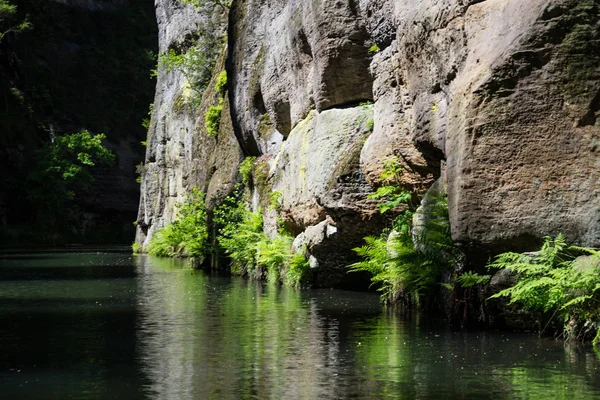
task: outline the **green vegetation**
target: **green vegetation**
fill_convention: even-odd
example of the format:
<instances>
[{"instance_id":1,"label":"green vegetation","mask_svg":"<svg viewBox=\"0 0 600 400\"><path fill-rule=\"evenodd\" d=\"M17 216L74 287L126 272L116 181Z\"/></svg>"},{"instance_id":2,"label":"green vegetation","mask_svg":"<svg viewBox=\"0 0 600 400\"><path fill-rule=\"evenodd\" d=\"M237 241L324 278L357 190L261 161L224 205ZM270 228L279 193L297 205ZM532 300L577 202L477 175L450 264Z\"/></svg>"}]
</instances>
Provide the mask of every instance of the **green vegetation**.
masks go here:
<instances>
[{"instance_id":1,"label":"green vegetation","mask_svg":"<svg viewBox=\"0 0 600 400\"><path fill-rule=\"evenodd\" d=\"M244 189L254 179L252 175L255 170L255 157L248 157L240 164L239 172L242 177L242 184L238 184L232 195L228 196L214 211L213 222L218 233L217 238L218 244L230 261L230 268L233 273L248 276L254 279L266 279L270 282L281 283L291 287L299 287L308 283L310 269L306 257L306 250L294 251L292 245L293 237L282 229L271 239L264 233L262 215L260 211L251 212L247 207L243 197L249 195ZM271 201L278 207L281 192L272 192Z\"/></svg>"},{"instance_id":2,"label":"green vegetation","mask_svg":"<svg viewBox=\"0 0 600 400\"><path fill-rule=\"evenodd\" d=\"M214 6L219 6L225 9L229 9L231 6L231 2L229 1L213 0L179 0L183 3L186 4L190 4L196 8L199 9L203 9L207 7Z\"/></svg>"},{"instance_id":3,"label":"green vegetation","mask_svg":"<svg viewBox=\"0 0 600 400\"><path fill-rule=\"evenodd\" d=\"M217 77L215 85L215 88L218 93L225 93L225 92L227 88L227 81L228 83L227 77L227 73L224 69Z\"/></svg>"},{"instance_id":4,"label":"green vegetation","mask_svg":"<svg viewBox=\"0 0 600 400\"><path fill-rule=\"evenodd\" d=\"M384 162L383 167L383 171L380 178L384 184L377 189L376 192L368 196L368 198L376 200L383 200L378 206L380 212L384 213L402 205L406 205L412 200L412 194L400 186L400 178L403 170L399 164L397 158L392 158ZM408 211L404 216L406 218L412 217L412 211Z\"/></svg>"},{"instance_id":5,"label":"green vegetation","mask_svg":"<svg viewBox=\"0 0 600 400\"><path fill-rule=\"evenodd\" d=\"M152 255L166 257L188 257L200 260L206 255L208 248L207 242L208 234L206 216L206 209L204 199L204 194L195 188L186 198L183 204L179 204L180 209L175 221L156 233L148 245L148 252Z\"/></svg>"},{"instance_id":6,"label":"green vegetation","mask_svg":"<svg viewBox=\"0 0 600 400\"><path fill-rule=\"evenodd\" d=\"M85 130L79 133L56 137L53 141L40 148L35 155L35 167L29 175L27 180L29 199L33 207L37 222L43 226L49 228L65 217L67 203L89 187L94 180L90 171L97 163L108 164L115 162L115 155L101 144L106 136L102 134L94 135Z\"/></svg>"},{"instance_id":7,"label":"green vegetation","mask_svg":"<svg viewBox=\"0 0 600 400\"><path fill-rule=\"evenodd\" d=\"M273 239L269 239L263 232L263 221L261 212L252 212L247 209L243 201L236 201L236 195L227 198L222 205L215 210L214 222L220 227L218 241L231 261L231 271L236 274L248 276L254 279L266 278L269 282L280 283L293 287L299 287L307 282L309 269L304 252L293 252L292 247L293 237L281 230Z\"/></svg>"},{"instance_id":8,"label":"green vegetation","mask_svg":"<svg viewBox=\"0 0 600 400\"><path fill-rule=\"evenodd\" d=\"M242 183L247 186L250 184L250 180L252 176L252 172L254 163L256 159L256 157L246 157L240 164L238 170L242 178Z\"/></svg>"},{"instance_id":9,"label":"green vegetation","mask_svg":"<svg viewBox=\"0 0 600 400\"><path fill-rule=\"evenodd\" d=\"M247 210L244 203L240 202L233 206L226 203L215 212L215 221L221 222L223 226L218 237L218 242L228 256L231 262L231 271L237 274L250 276L252 278L257 279L261 279L261 271L257 271L257 254L258 244L268 240L263 232L263 225L262 214L258 212L254 213ZM222 217L217 220L219 213Z\"/></svg>"},{"instance_id":10,"label":"green vegetation","mask_svg":"<svg viewBox=\"0 0 600 400\"><path fill-rule=\"evenodd\" d=\"M369 131L373 131L374 129L374 117L370 117L367 121L366 124Z\"/></svg>"},{"instance_id":11,"label":"green vegetation","mask_svg":"<svg viewBox=\"0 0 600 400\"><path fill-rule=\"evenodd\" d=\"M511 304L518 304L525 310L538 315L542 334L552 324L556 322L562 323L562 333L565 339L591 339L595 334L594 343L600 344L600 283L600 252L591 249L573 246L568 246L563 236L559 235L554 239L547 237L540 251L531 256L511 252L498 255L489 266L490 270L507 269L517 275L517 281L513 286L495 294L490 298L508 297ZM575 258L579 255L587 255L583 260Z\"/></svg>"},{"instance_id":12,"label":"green vegetation","mask_svg":"<svg viewBox=\"0 0 600 400\"><path fill-rule=\"evenodd\" d=\"M204 115L205 119L205 127L208 136L215 137L218 135L220 125L221 115L223 107L223 99L222 97L217 105L211 105L208 109Z\"/></svg>"},{"instance_id":13,"label":"green vegetation","mask_svg":"<svg viewBox=\"0 0 600 400\"><path fill-rule=\"evenodd\" d=\"M11 33L16 34L26 31L32 28L32 25L29 21L27 16L24 20L18 20L16 15L17 13L17 6L11 3L6 0L0 0L0 44L5 36Z\"/></svg>"},{"instance_id":14,"label":"green vegetation","mask_svg":"<svg viewBox=\"0 0 600 400\"><path fill-rule=\"evenodd\" d=\"M373 44L373 46L372 44L368 50L368 53L371 54L375 54L381 51L378 45L377 44Z\"/></svg>"},{"instance_id":15,"label":"green vegetation","mask_svg":"<svg viewBox=\"0 0 600 400\"><path fill-rule=\"evenodd\" d=\"M142 252L142 247L139 243L135 242L131 245L132 250L134 254L138 254Z\"/></svg>"},{"instance_id":16,"label":"green vegetation","mask_svg":"<svg viewBox=\"0 0 600 400\"><path fill-rule=\"evenodd\" d=\"M365 237L365 245L354 250L363 260L351 265L350 271L366 271L372 275L372 281L382 293L384 301L392 303L402 300L416 306L422 305L424 299L440 288L445 274L455 272L463 259L462 252L452 243L446 197L432 192L426 198L426 205L418 210L412 202L412 195L399 185L402 170L395 158L385 162L381 178L384 183L370 198L380 200L379 211L383 213L403 207L404 211L400 213L393 223L393 231L385 230L380 237ZM413 217L416 211L418 215L416 226Z\"/></svg>"},{"instance_id":17,"label":"green vegetation","mask_svg":"<svg viewBox=\"0 0 600 400\"><path fill-rule=\"evenodd\" d=\"M206 1L202 0L182 0L183 3L191 4L199 10L203 17L197 24L197 29L190 39L178 46L170 48L167 52L158 55L158 68L164 68L169 72L176 70L181 72L185 77L194 93L191 99L194 107L199 105L202 95L211 79L214 67L225 42L225 31L221 27L220 15L214 13L215 7L229 8L230 3L217 0ZM218 76L217 84L221 89L226 88L227 78L226 73Z\"/></svg>"}]
</instances>

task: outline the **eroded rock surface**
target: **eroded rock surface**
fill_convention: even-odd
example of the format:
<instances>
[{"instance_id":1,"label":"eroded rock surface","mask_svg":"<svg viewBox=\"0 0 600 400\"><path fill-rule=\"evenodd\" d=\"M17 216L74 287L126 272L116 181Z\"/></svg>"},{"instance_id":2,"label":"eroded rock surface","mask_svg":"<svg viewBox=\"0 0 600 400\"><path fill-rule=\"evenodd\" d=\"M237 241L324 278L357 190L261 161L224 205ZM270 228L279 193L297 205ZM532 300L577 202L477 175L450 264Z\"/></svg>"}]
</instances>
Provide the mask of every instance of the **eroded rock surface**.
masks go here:
<instances>
[{"instance_id":1,"label":"eroded rock surface","mask_svg":"<svg viewBox=\"0 0 600 400\"><path fill-rule=\"evenodd\" d=\"M197 96L181 69L160 67L153 111L148 137L146 160L143 173L136 242L146 247L155 232L174 220L178 211L178 205L194 187L206 192L207 207L212 207L232 191L237 177L237 167L242 157L241 151L233 132L228 103L225 99L217 137L211 137L206 132L204 115L210 105L218 104L221 95L215 91L216 75L225 68L223 55L215 67L216 73L201 96L200 105L196 106L195 96ZM190 38L197 34L198 24L204 17L192 7L173 0L157 1L157 18L159 26L159 49L163 54L170 48L180 47Z\"/></svg>"},{"instance_id":2,"label":"eroded rock surface","mask_svg":"<svg viewBox=\"0 0 600 400\"><path fill-rule=\"evenodd\" d=\"M367 197L379 183L383 162L395 156L403 167L402 185L422 194L439 178L446 181L453 239L463 243L473 264L505 249L532 250L542 236L563 232L570 241L589 246L600 246L600 100L600 2L596 0L349 0L235 0L230 11L228 67L232 124L239 145L246 155L258 156L265 175L255 186L255 207L268 200L270 192L280 192L281 203L278 211L264 211L271 231L278 215L296 235L326 221L338 231L311 246L310 251L322 270L342 268L358 238L381 230L387 224ZM144 188L145 204L144 221L170 212L184 182L209 182L208 156L201 151L216 151L205 141L186 146L195 130L195 117L168 114L171 87L182 87L181 77L165 74L160 81L156 104L167 101L165 110L156 114L149 170L160 178ZM173 37L163 34L165 44L184 34L179 24Z\"/></svg>"}]
</instances>

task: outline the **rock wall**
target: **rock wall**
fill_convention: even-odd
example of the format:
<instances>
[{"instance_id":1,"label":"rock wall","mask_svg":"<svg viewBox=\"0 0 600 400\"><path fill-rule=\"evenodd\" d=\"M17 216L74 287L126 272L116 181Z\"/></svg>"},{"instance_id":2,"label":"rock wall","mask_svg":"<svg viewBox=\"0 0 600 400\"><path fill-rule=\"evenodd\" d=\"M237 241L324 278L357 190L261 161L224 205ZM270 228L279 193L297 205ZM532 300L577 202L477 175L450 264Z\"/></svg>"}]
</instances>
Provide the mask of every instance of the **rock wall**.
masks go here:
<instances>
[{"instance_id":1,"label":"rock wall","mask_svg":"<svg viewBox=\"0 0 600 400\"><path fill-rule=\"evenodd\" d=\"M234 0L229 16L227 73L230 81L229 102L232 127L231 147L217 149L203 135L193 115L175 116L171 113L173 93L182 87L181 77L162 71L159 84L139 221L147 228L171 219L174 203L191 182L214 187L209 171L216 167L204 150L225 160L230 179L235 176L235 154L259 156L257 164L266 174L255 184L255 207L262 203L268 232L274 232L277 215L309 247L320 284L328 285L340 280L345 265L363 236L380 231L387 223L366 196L377 187L384 160L397 156L403 168L402 184L416 192L425 192L438 178L446 179L453 239L464 244L473 264L505 249L526 250L535 247L541 237L564 232L569 240L587 246L600 246L600 124L600 0L423 0ZM162 49L181 35L182 23L174 23L184 8L172 2L157 1ZM265 205L274 190L281 198L278 212L267 211ZM224 173L221 185L231 184ZM142 239L150 232L142 230Z\"/></svg>"},{"instance_id":2,"label":"rock wall","mask_svg":"<svg viewBox=\"0 0 600 400\"><path fill-rule=\"evenodd\" d=\"M195 103L195 94L182 70L177 68L169 70L164 64L159 69L154 105L148 134L146 159L143 170L136 242L145 247L155 232L174 220L177 214L178 205L195 186L207 193L207 205L212 206L231 192L237 176L237 167L243 156L233 133L228 100L224 103L218 136L214 137L208 136L204 123L204 114L210 105L217 105L220 94L215 91L215 76L224 69L224 58L226 51L225 45L221 56L215 67L215 73L201 97L199 107ZM195 35L203 15L192 7L174 0L157 0L156 5L159 33L159 51L164 54L171 48L181 48L190 37ZM226 29L225 16L220 29Z\"/></svg>"}]
</instances>

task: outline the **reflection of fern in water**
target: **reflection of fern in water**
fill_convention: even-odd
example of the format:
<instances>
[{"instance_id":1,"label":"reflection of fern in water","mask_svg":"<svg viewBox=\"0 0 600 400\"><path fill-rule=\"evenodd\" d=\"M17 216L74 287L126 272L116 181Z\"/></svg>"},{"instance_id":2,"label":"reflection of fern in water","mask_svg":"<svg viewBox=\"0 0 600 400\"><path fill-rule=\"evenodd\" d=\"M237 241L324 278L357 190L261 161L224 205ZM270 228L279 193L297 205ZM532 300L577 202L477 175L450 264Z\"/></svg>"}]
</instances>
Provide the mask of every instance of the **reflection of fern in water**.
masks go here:
<instances>
[{"instance_id":1,"label":"reflection of fern in water","mask_svg":"<svg viewBox=\"0 0 600 400\"><path fill-rule=\"evenodd\" d=\"M596 333L595 343L600 339L600 252L582 247L568 246L562 234L553 239L547 237L540 251L532 255L525 255L517 253L503 253L496 257L495 261L488 266L491 270L508 269L517 275L517 282L511 287L497 293L491 298L508 297L511 303L519 304L523 309L538 314L541 325L541 333L551 324L557 321L563 321L563 336L567 339L588 339ZM585 264L577 261L576 255L588 254Z\"/></svg>"}]
</instances>

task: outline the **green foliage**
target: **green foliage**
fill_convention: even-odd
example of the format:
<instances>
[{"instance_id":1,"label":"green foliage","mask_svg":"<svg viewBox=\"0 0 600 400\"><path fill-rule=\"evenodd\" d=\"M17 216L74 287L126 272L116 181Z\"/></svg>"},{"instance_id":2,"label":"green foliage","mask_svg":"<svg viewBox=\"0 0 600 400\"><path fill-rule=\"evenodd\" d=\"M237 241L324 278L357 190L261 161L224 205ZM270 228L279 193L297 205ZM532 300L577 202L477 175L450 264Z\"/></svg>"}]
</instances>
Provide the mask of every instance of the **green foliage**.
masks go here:
<instances>
[{"instance_id":1,"label":"green foliage","mask_svg":"<svg viewBox=\"0 0 600 400\"><path fill-rule=\"evenodd\" d=\"M282 231L272 239L263 234L263 222L261 212L249 212L241 198L242 189L239 185L237 190L215 209L214 216L214 221L219 232L218 242L230 259L231 271L236 274L245 275L255 279L261 279L265 277L269 282L278 283L282 282L286 285L292 287L299 287L308 282L309 268L304 251L295 254L292 249L293 238L288 234Z\"/></svg>"},{"instance_id":2,"label":"green foliage","mask_svg":"<svg viewBox=\"0 0 600 400\"><path fill-rule=\"evenodd\" d=\"M373 131L374 129L374 117L370 117L367 121L366 124L369 131Z\"/></svg>"},{"instance_id":3,"label":"green foliage","mask_svg":"<svg viewBox=\"0 0 600 400\"><path fill-rule=\"evenodd\" d=\"M568 246L562 234L553 239L547 236L540 251L534 255L525 255L511 252L498 255L488 267L493 270L506 268L516 274L518 280L513 286L495 294L490 298L508 297L511 304L517 303L526 310L538 314L545 324L542 332L555 318L563 321L563 334L567 339L575 338L579 339L588 338L600 329L600 310L598 306L600 299L600 272L597 266L600 265L600 253L594 250L580 247ZM575 256L582 253L589 254L597 261L593 267L589 268L578 267L574 262Z\"/></svg>"},{"instance_id":4,"label":"green foliage","mask_svg":"<svg viewBox=\"0 0 600 400\"><path fill-rule=\"evenodd\" d=\"M231 6L231 1L213 0L179 0L183 3L186 4L190 4L196 8L197 9L204 9L212 5L213 6L219 6L225 9L229 9Z\"/></svg>"},{"instance_id":5,"label":"green foliage","mask_svg":"<svg viewBox=\"0 0 600 400\"><path fill-rule=\"evenodd\" d=\"M177 48L172 48L158 56L158 68L164 68L169 72L176 70L181 72L186 78L195 94L192 100L195 105L199 104L201 97L209 82L218 56L223 47L224 41L223 30L219 28L220 21L218 16L213 11L216 6L228 8L229 3L215 0L211 1L199 0L182 0L182 2L194 5L204 17L196 23L197 29L192 38ZM217 83L223 83L223 77L219 76ZM224 75L225 82L224 87L226 83L226 74Z\"/></svg>"},{"instance_id":6,"label":"green foliage","mask_svg":"<svg viewBox=\"0 0 600 400\"><path fill-rule=\"evenodd\" d=\"M402 298L416 305L421 305L424 297L430 294L442 282L444 273L453 271L462 260L462 252L453 244L450 236L446 202L444 198L437 198L420 228L421 234L414 238L411 220L406 213L400 216L395 223L396 229L392 235L385 231L380 237L369 237L365 238L366 245L353 249L363 260L350 266L350 271L366 271L372 275L372 281L382 293L382 298L388 302L395 302Z\"/></svg>"},{"instance_id":7,"label":"green foliage","mask_svg":"<svg viewBox=\"0 0 600 400\"><path fill-rule=\"evenodd\" d=\"M141 126L146 130L148 130L150 125L151 117L153 111L154 105L154 103L151 103L149 107L148 116L145 118L143 118ZM142 146L146 146L146 141L141 141Z\"/></svg>"},{"instance_id":8,"label":"green foliage","mask_svg":"<svg viewBox=\"0 0 600 400\"><path fill-rule=\"evenodd\" d=\"M210 105L204 116L205 118L205 126L208 136L214 137L218 135L221 117L221 113L223 108L223 98L221 98L218 105Z\"/></svg>"},{"instance_id":9,"label":"green foliage","mask_svg":"<svg viewBox=\"0 0 600 400\"><path fill-rule=\"evenodd\" d=\"M452 242L446 197L431 193L425 198L423 207L418 210L417 226L413 225L415 210L411 203L412 195L399 185L402 170L398 164L397 159L391 159L384 164L384 170L380 177L386 183L369 198L385 200L378 208L383 213L404 204L407 209L394 220L392 234L385 230L380 237L365 237L366 245L353 249L363 260L350 266L350 271L366 271L372 275L372 281L382 293L382 298L389 303L403 299L417 305L422 304L424 298L432 293L443 282L444 274L456 271L464 258L462 251Z\"/></svg>"},{"instance_id":10,"label":"green foliage","mask_svg":"<svg viewBox=\"0 0 600 400\"><path fill-rule=\"evenodd\" d=\"M131 245L132 250L134 254L138 254L142 252L142 247L139 243L135 242Z\"/></svg>"},{"instance_id":11,"label":"green foliage","mask_svg":"<svg viewBox=\"0 0 600 400\"><path fill-rule=\"evenodd\" d=\"M377 44L373 44L368 50L369 55L370 54L374 54L380 52L380 49L378 45Z\"/></svg>"},{"instance_id":12,"label":"green foliage","mask_svg":"<svg viewBox=\"0 0 600 400\"><path fill-rule=\"evenodd\" d=\"M400 178L402 173L402 169L398 162L397 158L394 157L384 162L383 167L383 171L380 177L384 184L384 185L378 188L376 192L368 196L369 199L380 200L384 200L378 207L380 212L384 213L397 207L403 204L407 204L412 198L411 193L400 186Z\"/></svg>"},{"instance_id":13,"label":"green foliage","mask_svg":"<svg viewBox=\"0 0 600 400\"><path fill-rule=\"evenodd\" d=\"M7 0L0 0L0 44L4 37L10 33L16 34L22 32L32 29L32 25L29 21L27 16L24 20L17 20L16 16L17 12L17 6L11 3Z\"/></svg>"},{"instance_id":14,"label":"green foliage","mask_svg":"<svg viewBox=\"0 0 600 400\"><path fill-rule=\"evenodd\" d=\"M225 225L220 231L218 239L219 244L224 248L231 261L231 269L233 273L247 275L256 279L260 278L260 273L257 269L258 247L260 243L268 240L263 232L262 215L260 212L253 213L246 209L242 201L235 206L221 207L214 215L221 214L220 221Z\"/></svg>"},{"instance_id":15,"label":"green foliage","mask_svg":"<svg viewBox=\"0 0 600 400\"><path fill-rule=\"evenodd\" d=\"M307 258L305 255L306 252L304 248L302 251L298 251L292 254L291 258L289 260L289 265L283 279L285 285L289 287L298 288L308 283L310 272L310 266Z\"/></svg>"},{"instance_id":16,"label":"green foliage","mask_svg":"<svg viewBox=\"0 0 600 400\"><path fill-rule=\"evenodd\" d=\"M466 289L471 288L478 285L486 284L490 280L491 276L489 275L481 275L471 271L469 271L464 273L457 277L456 281L461 287Z\"/></svg>"},{"instance_id":17,"label":"green foliage","mask_svg":"<svg viewBox=\"0 0 600 400\"><path fill-rule=\"evenodd\" d=\"M208 249L207 242L208 236L206 214L206 210L203 193L196 188L186 197L184 203L178 205L180 209L175 221L156 233L148 245L148 252L152 255L164 257L188 257L202 259L205 255Z\"/></svg>"},{"instance_id":18,"label":"green foliage","mask_svg":"<svg viewBox=\"0 0 600 400\"><path fill-rule=\"evenodd\" d=\"M63 218L66 203L74 198L76 194L87 189L94 180L89 169L97 164L95 163L108 164L115 162L115 155L101 144L105 138L104 134L93 135L85 130L79 133L56 137L53 141L45 145L35 153L35 167L28 177L29 197L39 222L43 224L52 224L56 222L56 218Z\"/></svg>"},{"instance_id":19,"label":"green foliage","mask_svg":"<svg viewBox=\"0 0 600 400\"><path fill-rule=\"evenodd\" d=\"M254 162L255 162L256 158L257 157L246 157L240 164L238 170L242 178L242 182L245 186L249 185L252 174Z\"/></svg>"},{"instance_id":20,"label":"green foliage","mask_svg":"<svg viewBox=\"0 0 600 400\"><path fill-rule=\"evenodd\" d=\"M227 78L227 73L224 69L217 77L215 85L215 89L218 93L222 93L226 92L228 79Z\"/></svg>"},{"instance_id":21,"label":"green foliage","mask_svg":"<svg viewBox=\"0 0 600 400\"><path fill-rule=\"evenodd\" d=\"M272 191L270 194L269 209L277 211L279 211L282 209L281 200L283 196L283 193L279 191Z\"/></svg>"},{"instance_id":22,"label":"green foliage","mask_svg":"<svg viewBox=\"0 0 600 400\"><path fill-rule=\"evenodd\" d=\"M257 264L260 266L265 267L267 272L266 277L268 282L278 283L281 279L281 270L288 266L292 255L290 251L292 245L293 239L290 235L278 235L272 241L265 237L265 238L257 244Z\"/></svg>"}]
</instances>

